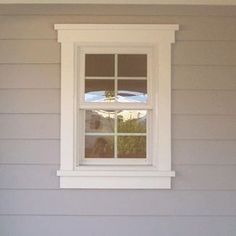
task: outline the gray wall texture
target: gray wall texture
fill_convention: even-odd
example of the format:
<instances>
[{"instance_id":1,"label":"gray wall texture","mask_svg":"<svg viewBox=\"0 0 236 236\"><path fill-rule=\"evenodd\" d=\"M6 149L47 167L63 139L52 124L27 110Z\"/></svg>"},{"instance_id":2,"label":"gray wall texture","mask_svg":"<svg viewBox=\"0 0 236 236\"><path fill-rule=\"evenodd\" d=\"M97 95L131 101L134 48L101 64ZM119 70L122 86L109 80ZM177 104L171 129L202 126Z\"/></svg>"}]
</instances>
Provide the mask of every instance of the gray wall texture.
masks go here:
<instances>
[{"instance_id":1,"label":"gray wall texture","mask_svg":"<svg viewBox=\"0 0 236 236\"><path fill-rule=\"evenodd\" d=\"M236 7L180 6L146 6L46 5L0 5L0 236L61 236L70 235L93 236L218 236L236 236L236 53ZM59 166L60 46L56 40L57 35L53 28L54 23L180 23L180 30L176 36L177 41L173 48L172 75L172 136L173 168L178 175L173 180L173 189L167 190L59 190L59 179L55 174Z\"/></svg>"}]
</instances>

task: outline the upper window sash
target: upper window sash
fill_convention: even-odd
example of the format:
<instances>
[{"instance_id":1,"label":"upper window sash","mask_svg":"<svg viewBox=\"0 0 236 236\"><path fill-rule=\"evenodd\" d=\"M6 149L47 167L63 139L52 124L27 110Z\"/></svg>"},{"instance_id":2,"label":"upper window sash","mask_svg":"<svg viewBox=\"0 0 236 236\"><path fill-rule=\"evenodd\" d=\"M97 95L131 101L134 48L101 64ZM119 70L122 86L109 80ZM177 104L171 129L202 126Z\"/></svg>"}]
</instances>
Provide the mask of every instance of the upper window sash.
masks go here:
<instances>
[{"instance_id":1,"label":"upper window sash","mask_svg":"<svg viewBox=\"0 0 236 236\"><path fill-rule=\"evenodd\" d=\"M77 54L77 59L76 64L79 68L77 72L78 82L78 95L79 103L78 105L80 109L93 109L97 108L110 109L152 109L152 88L153 90L152 81L153 67L152 48L149 46L144 47L142 44L139 49L138 45L130 47L126 45L113 44L113 45L106 46L102 45L98 47L92 47L84 46L80 47L76 46ZM147 80L147 102L121 102L117 101L111 102L91 102L85 101L85 81L92 80L100 80L116 80L116 84L115 89L118 89L117 85L117 81L128 80ZM114 76L99 76L99 78L95 76L93 77L87 76L86 78L85 71L85 56L88 54L115 54L115 71ZM129 76L131 77L118 76L117 59L118 55L122 55L123 54L128 54L132 55L139 54L143 54L147 55L147 74L145 77Z\"/></svg>"}]
</instances>

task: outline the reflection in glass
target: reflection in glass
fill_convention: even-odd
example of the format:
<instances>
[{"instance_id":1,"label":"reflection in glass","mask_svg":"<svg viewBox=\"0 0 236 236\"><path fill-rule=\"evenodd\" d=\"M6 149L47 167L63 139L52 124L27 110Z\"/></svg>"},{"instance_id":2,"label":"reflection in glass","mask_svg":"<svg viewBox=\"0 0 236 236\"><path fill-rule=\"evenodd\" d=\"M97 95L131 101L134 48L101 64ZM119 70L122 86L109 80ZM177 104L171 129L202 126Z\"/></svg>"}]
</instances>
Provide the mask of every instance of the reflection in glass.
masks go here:
<instances>
[{"instance_id":1,"label":"reflection in glass","mask_svg":"<svg viewBox=\"0 0 236 236\"><path fill-rule=\"evenodd\" d=\"M115 98L114 85L114 80L106 79L86 79L85 82L85 101L88 102L114 102Z\"/></svg>"},{"instance_id":2,"label":"reflection in glass","mask_svg":"<svg viewBox=\"0 0 236 236\"><path fill-rule=\"evenodd\" d=\"M118 136L118 146L117 144L118 150L118 158L146 158L146 136Z\"/></svg>"},{"instance_id":3,"label":"reflection in glass","mask_svg":"<svg viewBox=\"0 0 236 236\"><path fill-rule=\"evenodd\" d=\"M118 127L118 133L146 133L146 121L147 111L143 110L123 110L117 113Z\"/></svg>"},{"instance_id":4,"label":"reflection in glass","mask_svg":"<svg viewBox=\"0 0 236 236\"><path fill-rule=\"evenodd\" d=\"M119 54L118 57L118 76L121 77L147 77L147 55L145 54Z\"/></svg>"},{"instance_id":5,"label":"reflection in glass","mask_svg":"<svg viewBox=\"0 0 236 236\"><path fill-rule=\"evenodd\" d=\"M85 132L89 133L94 132L103 132L110 133L114 132L114 119L115 113L114 111L100 110L88 110L86 111L85 120Z\"/></svg>"},{"instance_id":6,"label":"reflection in glass","mask_svg":"<svg viewBox=\"0 0 236 236\"><path fill-rule=\"evenodd\" d=\"M120 102L147 102L147 80L118 80L118 95L117 100Z\"/></svg>"},{"instance_id":7,"label":"reflection in glass","mask_svg":"<svg viewBox=\"0 0 236 236\"><path fill-rule=\"evenodd\" d=\"M85 57L85 76L98 76L96 77L103 76L114 76L115 65L114 64L114 55L112 54L86 54Z\"/></svg>"},{"instance_id":8,"label":"reflection in glass","mask_svg":"<svg viewBox=\"0 0 236 236\"><path fill-rule=\"evenodd\" d=\"M112 136L90 136L86 135L85 138L85 158L113 158L114 156L114 137Z\"/></svg>"}]
</instances>

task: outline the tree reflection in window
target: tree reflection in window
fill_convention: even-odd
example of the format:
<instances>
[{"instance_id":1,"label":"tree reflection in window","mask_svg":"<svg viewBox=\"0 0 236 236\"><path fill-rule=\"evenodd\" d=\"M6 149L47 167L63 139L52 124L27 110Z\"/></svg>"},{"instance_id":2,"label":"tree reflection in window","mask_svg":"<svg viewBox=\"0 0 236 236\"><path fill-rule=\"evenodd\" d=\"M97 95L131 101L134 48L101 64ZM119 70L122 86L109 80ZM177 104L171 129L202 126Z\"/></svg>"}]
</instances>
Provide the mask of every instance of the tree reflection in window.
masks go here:
<instances>
[{"instance_id":1,"label":"tree reflection in window","mask_svg":"<svg viewBox=\"0 0 236 236\"><path fill-rule=\"evenodd\" d=\"M114 156L114 138L110 136L86 136L85 139L85 157L88 158L113 158Z\"/></svg>"}]
</instances>

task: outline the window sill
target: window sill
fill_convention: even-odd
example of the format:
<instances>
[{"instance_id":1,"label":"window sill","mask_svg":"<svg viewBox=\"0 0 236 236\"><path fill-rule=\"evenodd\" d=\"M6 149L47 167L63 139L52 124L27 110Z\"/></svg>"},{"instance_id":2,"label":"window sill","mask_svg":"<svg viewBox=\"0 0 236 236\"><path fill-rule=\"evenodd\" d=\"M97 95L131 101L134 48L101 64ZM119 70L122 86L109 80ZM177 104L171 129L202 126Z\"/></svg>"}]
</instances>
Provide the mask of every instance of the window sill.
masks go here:
<instances>
[{"instance_id":1,"label":"window sill","mask_svg":"<svg viewBox=\"0 0 236 236\"><path fill-rule=\"evenodd\" d=\"M105 170L101 171L88 170L80 171L69 171L61 170L56 173L60 178L60 188L67 188L100 189L171 189L171 177L175 176L175 171L143 171L145 170L135 171L126 170L118 171L120 170L114 171Z\"/></svg>"}]
</instances>

